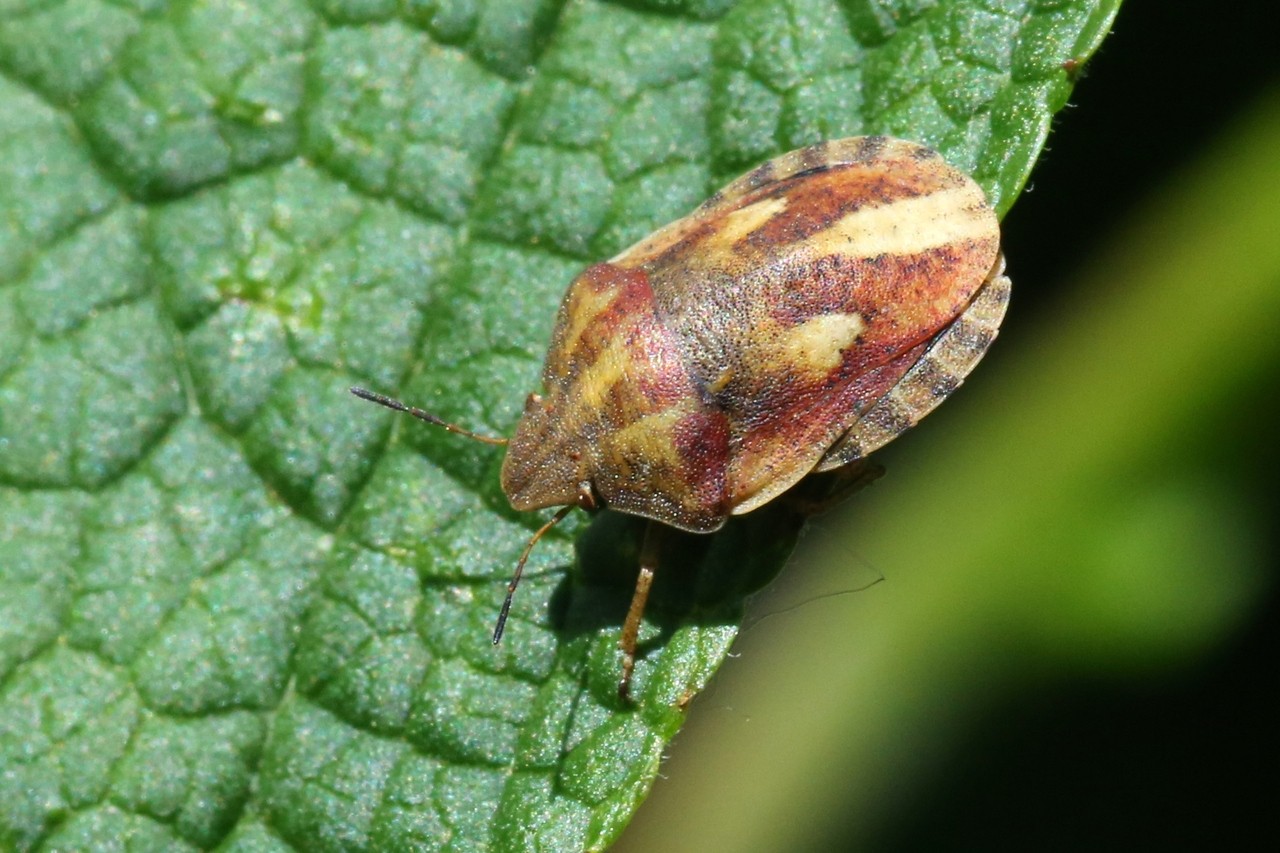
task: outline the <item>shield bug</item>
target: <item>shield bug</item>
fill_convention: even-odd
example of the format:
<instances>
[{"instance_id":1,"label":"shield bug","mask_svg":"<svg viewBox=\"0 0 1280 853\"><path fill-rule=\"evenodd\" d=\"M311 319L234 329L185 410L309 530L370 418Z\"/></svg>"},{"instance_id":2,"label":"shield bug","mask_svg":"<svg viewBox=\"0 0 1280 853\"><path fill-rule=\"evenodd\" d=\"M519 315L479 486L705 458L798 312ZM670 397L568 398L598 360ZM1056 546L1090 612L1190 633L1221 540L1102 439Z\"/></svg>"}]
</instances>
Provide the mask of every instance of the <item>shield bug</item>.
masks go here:
<instances>
[{"instance_id":1,"label":"shield bug","mask_svg":"<svg viewBox=\"0 0 1280 853\"><path fill-rule=\"evenodd\" d=\"M657 562L656 531L663 525L705 534L779 496L807 475L852 464L907 430L955 390L995 339L1009 296L996 217L977 184L926 146L876 135L825 142L776 157L729 184L688 215L660 229L607 262L591 265L572 282L561 304L542 375L543 391L530 395L510 441L478 436L410 405L355 387L357 395L465 435L508 446L501 474L503 490L516 510L562 507L532 538L518 561L492 639L499 642L525 561L534 542L573 508L610 508L649 519L635 592L622 629L619 693L625 697L634 665L637 634Z\"/></svg>"}]
</instances>

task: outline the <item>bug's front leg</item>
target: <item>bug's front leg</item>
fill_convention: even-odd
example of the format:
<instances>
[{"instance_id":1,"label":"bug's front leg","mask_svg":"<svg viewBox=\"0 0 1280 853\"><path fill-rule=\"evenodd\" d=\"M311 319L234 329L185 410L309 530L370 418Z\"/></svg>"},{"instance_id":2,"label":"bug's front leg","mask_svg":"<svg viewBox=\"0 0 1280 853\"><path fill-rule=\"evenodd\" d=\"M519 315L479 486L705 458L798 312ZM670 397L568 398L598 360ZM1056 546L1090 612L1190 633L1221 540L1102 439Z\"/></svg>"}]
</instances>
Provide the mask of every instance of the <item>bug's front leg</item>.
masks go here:
<instances>
[{"instance_id":1,"label":"bug's front leg","mask_svg":"<svg viewBox=\"0 0 1280 853\"><path fill-rule=\"evenodd\" d=\"M619 644L622 657L622 672L618 686L618 695L624 702L629 700L629 685L633 673L638 635L658 561L659 545L664 525L650 520L646 526L639 558L639 571L630 606L624 622Z\"/></svg>"}]
</instances>

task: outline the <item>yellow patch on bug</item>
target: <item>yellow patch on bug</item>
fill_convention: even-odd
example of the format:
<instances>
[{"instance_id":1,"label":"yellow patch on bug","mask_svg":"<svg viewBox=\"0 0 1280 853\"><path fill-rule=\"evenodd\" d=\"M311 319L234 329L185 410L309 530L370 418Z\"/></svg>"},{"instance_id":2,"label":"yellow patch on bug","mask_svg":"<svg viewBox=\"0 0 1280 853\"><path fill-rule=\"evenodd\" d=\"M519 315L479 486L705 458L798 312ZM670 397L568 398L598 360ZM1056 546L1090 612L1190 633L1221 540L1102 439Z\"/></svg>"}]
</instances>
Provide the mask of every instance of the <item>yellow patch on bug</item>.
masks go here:
<instances>
[{"instance_id":1,"label":"yellow patch on bug","mask_svg":"<svg viewBox=\"0 0 1280 853\"><path fill-rule=\"evenodd\" d=\"M766 199L733 211L725 215L715 230L705 237L705 246L704 257L711 256L718 251L727 251L735 244L760 228L787 209L788 202L784 196Z\"/></svg>"},{"instance_id":2,"label":"yellow patch on bug","mask_svg":"<svg viewBox=\"0 0 1280 853\"><path fill-rule=\"evenodd\" d=\"M962 186L921 197L901 200L887 205L864 206L855 209L809 239L808 251L819 257L836 253L865 257L920 254L943 246L990 235L990 211L985 208L981 192L976 186Z\"/></svg>"},{"instance_id":3,"label":"yellow patch on bug","mask_svg":"<svg viewBox=\"0 0 1280 853\"><path fill-rule=\"evenodd\" d=\"M602 445L609 462L633 468L635 460L644 460L653 468L679 468L681 461L671 438L673 426L688 413L681 408L672 408L645 416L621 428L610 435Z\"/></svg>"},{"instance_id":4,"label":"yellow patch on bug","mask_svg":"<svg viewBox=\"0 0 1280 853\"><path fill-rule=\"evenodd\" d=\"M851 347L866 326L862 317L856 313L832 313L817 316L784 330L777 340L776 360L795 369L821 376L827 374L841 364L844 352Z\"/></svg>"},{"instance_id":5,"label":"yellow patch on bug","mask_svg":"<svg viewBox=\"0 0 1280 853\"><path fill-rule=\"evenodd\" d=\"M584 334L596 317L612 303L616 294L610 289L578 288L562 313L567 322L563 340L564 348L568 353L580 346Z\"/></svg>"},{"instance_id":6,"label":"yellow patch on bug","mask_svg":"<svg viewBox=\"0 0 1280 853\"><path fill-rule=\"evenodd\" d=\"M615 385L625 381L626 374L632 362L623 342L613 341L601 352L591 367L591 381L582 383L581 399L570 404L587 412L592 412L605 404Z\"/></svg>"}]
</instances>

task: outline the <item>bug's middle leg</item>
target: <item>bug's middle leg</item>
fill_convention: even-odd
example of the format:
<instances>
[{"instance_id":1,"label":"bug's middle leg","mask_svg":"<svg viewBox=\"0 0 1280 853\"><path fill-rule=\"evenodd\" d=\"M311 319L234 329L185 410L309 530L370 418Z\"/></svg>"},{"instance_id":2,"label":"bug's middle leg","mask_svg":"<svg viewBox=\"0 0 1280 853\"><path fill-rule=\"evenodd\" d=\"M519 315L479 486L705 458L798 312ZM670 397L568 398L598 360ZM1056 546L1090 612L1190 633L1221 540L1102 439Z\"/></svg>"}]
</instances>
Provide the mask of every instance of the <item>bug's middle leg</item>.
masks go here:
<instances>
[{"instance_id":1,"label":"bug's middle leg","mask_svg":"<svg viewBox=\"0 0 1280 853\"><path fill-rule=\"evenodd\" d=\"M642 619L646 606L658 561L659 545L663 525L650 520L646 526L640 553L638 576L629 609L623 625L619 645L622 656L622 671L618 687L618 696L625 701L629 699L629 685L634 669L637 641Z\"/></svg>"}]
</instances>

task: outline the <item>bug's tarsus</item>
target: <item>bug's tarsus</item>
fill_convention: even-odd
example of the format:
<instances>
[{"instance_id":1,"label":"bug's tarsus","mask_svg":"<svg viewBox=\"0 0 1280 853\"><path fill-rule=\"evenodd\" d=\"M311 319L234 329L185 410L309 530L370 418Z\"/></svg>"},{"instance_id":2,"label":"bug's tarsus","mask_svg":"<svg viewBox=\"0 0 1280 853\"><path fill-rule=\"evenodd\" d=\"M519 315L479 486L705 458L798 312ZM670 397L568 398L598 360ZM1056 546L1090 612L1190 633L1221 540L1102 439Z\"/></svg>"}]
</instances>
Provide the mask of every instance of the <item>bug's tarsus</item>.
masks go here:
<instances>
[{"instance_id":1,"label":"bug's tarsus","mask_svg":"<svg viewBox=\"0 0 1280 853\"><path fill-rule=\"evenodd\" d=\"M575 508L576 504L569 504L560 508L555 515L535 532L526 545L517 563L515 570L507 588L507 592L496 623L492 638L492 643L498 646L503 635L515 592L521 579L525 565L533 548L543 535L567 516L570 511Z\"/></svg>"},{"instance_id":2,"label":"bug's tarsus","mask_svg":"<svg viewBox=\"0 0 1280 853\"><path fill-rule=\"evenodd\" d=\"M489 444L500 445L507 445L509 439L478 434L457 425L447 422L436 416L419 408L408 405L398 400L358 386L354 386L349 389L352 394L362 399L373 402L393 410L409 414L418 419L433 425L441 427L450 432Z\"/></svg>"},{"instance_id":3,"label":"bug's tarsus","mask_svg":"<svg viewBox=\"0 0 1280 853\"><path fill-rule=\"evenodd\" d=\"M619 648L622 654L622 672L618 685L618 696L624 702L630 702L629 687L634 669L637 643L641 622L658 563L660 541L664 526L650 520L646 526L640 554L638 575L632 598L619 640Z\"/></svg>"}]
</instances>

